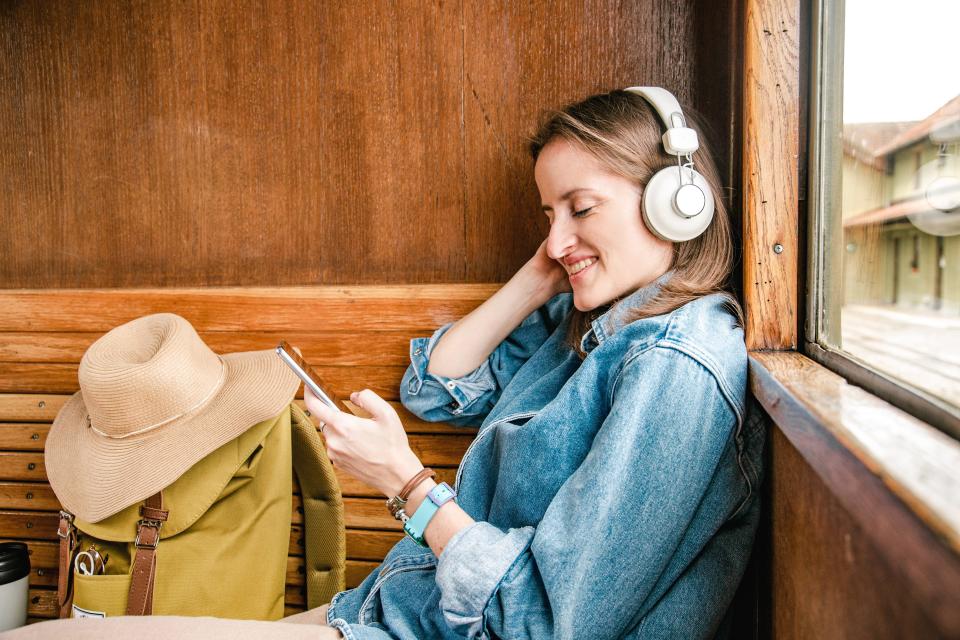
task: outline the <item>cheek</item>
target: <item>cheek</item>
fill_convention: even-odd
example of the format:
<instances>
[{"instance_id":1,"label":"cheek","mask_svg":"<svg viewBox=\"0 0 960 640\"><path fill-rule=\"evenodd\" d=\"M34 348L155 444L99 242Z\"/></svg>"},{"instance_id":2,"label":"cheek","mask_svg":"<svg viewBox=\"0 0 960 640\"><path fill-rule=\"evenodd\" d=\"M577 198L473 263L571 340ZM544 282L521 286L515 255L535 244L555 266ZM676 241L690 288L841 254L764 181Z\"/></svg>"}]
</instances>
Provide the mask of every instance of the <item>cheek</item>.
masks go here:
<instances>
[{"instance_id":1,"label":"cheek","mask_svg":"<svg viewBox=\"0 0 960 640\"><path fill-rule=\"evenodd\" d=\"M613 269L631 266L649 252L649 247L645 238L635 233L629 232L609 237L601 248L601 254L607 267Z\"/></svg>"},{"instance_id":2,"label":"cheek","mask_svg":"<svg viewBox=\"0 0 960 640\"><path fill-rule=\"evenodd\" d=\"M635 258L648 257L656 253L663 242L649 231L642 219L642 214L638 214L622 227L621 231L611 240L621 254Z\"/></svg>"}]
</instances>

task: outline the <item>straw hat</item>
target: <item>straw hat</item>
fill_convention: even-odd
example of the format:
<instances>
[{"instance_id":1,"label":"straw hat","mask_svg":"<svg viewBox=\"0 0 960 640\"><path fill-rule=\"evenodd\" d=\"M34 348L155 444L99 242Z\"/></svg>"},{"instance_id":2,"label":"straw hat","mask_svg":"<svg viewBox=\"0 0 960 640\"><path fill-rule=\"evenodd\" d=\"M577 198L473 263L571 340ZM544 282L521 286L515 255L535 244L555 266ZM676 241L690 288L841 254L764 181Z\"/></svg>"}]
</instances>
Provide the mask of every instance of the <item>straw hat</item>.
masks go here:
<instances>
[{"instance_id":1,"label":"straw hat","mask_svg":"<svg viewBox=\"0 0 960 640\"><path fill-rule=\"evenodd\" d=\"M254 425L279 414L293 399L300 381L272 350L216 355L183 317L168 312L140 318L115 328L93 343L81 359L78 374L81 389L63 406L52 425L45 447L45 463L49 481L64 508L83 520L96 523L170 485L198 461Z\"/></svg>"}]
</instances>

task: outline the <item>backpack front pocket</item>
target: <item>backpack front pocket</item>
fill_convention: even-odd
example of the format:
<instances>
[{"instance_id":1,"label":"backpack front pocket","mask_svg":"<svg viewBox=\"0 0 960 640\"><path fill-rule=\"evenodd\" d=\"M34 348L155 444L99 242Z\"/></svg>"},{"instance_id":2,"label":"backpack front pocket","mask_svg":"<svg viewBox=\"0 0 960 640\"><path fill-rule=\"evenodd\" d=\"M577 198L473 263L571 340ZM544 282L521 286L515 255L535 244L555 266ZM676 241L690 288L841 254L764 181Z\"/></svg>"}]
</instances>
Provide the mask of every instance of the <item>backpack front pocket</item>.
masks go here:
<instances>
[{"instance_id":1,"label":"backpack front pocket","mask_svg":"<svg viewBox=\"0 0 960 640\"><path fill-rule=\"evenodd\" d=\"M126 614L127 603L131 580L131 575L84 575L74 571L73 577L74 583L74 596L71 617L102 617L121 616Z\"/></svg>"}]
</instances>

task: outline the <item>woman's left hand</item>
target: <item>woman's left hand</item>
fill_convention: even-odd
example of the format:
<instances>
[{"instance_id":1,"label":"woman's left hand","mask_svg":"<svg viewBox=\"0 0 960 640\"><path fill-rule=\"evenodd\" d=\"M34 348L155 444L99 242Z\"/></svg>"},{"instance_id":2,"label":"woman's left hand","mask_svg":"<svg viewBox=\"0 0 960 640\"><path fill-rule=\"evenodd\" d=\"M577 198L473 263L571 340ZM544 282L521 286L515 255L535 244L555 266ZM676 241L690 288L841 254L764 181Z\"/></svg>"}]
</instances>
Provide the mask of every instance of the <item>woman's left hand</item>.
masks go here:
<instances>
[{"instance_id":1,"label":"woman's left hand","mask_svg":"<svg viewBox=\"0 0 960 640\"><path fill-rule=\"evenodd\" d=\"M369 389L352 393L350 397L351 402L371 414L371 419L360 418L344 411L333 410L313 395L309 388L304 389L304 399L307 407L314 416L325 424L322 433L326 441L328 456L335 467L372 486L388 497L395 496L411 478L424 467L410 448L401 420L392 406Z\"/></svg>"}]
</instances>

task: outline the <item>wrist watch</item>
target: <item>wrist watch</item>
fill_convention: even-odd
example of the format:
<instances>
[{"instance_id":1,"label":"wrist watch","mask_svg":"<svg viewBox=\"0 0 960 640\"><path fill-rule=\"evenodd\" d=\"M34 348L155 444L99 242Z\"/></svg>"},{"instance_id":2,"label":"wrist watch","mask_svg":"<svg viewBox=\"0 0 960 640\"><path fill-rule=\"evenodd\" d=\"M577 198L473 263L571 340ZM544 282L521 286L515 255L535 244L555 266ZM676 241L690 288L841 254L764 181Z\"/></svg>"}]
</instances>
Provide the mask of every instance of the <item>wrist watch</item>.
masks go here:
<instances>
[{"instance_id":1,"label":"wrist watch","mask_svg":"<svg viewBox=\"0 0 960 640\"><path fill-rule=\"evenodd\" d=\"M456 497L455 491L445 481L434 487L427 495L415 512L404 524L404 530L415 542L424 547L428 546L424 539L424 532L430 521L441 506Z\"/></svg>"}]
</instances>

